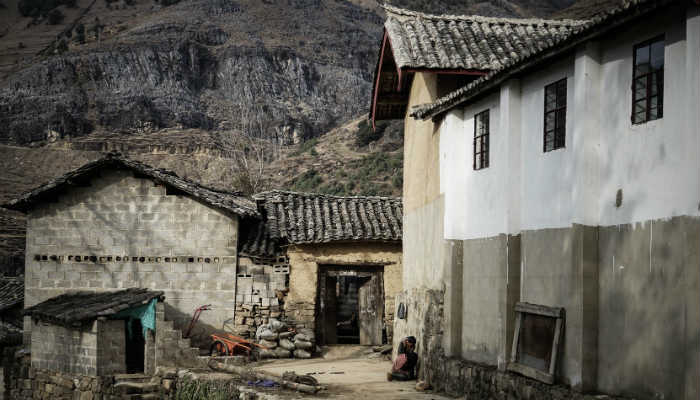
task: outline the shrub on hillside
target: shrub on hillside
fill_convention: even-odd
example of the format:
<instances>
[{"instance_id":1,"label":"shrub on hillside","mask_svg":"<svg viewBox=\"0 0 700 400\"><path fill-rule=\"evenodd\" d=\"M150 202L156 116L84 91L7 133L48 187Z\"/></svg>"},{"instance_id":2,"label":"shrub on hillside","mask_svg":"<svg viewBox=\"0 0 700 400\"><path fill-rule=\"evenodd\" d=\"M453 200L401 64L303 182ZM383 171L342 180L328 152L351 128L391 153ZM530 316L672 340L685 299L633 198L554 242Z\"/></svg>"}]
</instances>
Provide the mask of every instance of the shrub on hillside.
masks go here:
<instances>
[{"instance_id":1,"label":"shrub on hillside","mask_svg":"<svg viewBox=\"0 0 700 400\"><path fill-rule=\"evenodd\" d=\"M76 3L76 0L20 0L17 6L19 11L22 16L39 17L43 17L48 16L50 12L60 5L65 5L69 7L75 7Z\"/></svg>"},{"instance_id":2,"label":"shrub on hillside","mask_svg":"<svg viewBox=\"0 0 700 400\"><path fill-rule=\"evenodd\" d=\"M358 125L358 130L356 134L356 138L355 142L356 146L361 147L367 146L368 144L381 138L388 124L381 122L376 124L376 128L374 131L371 126L367 120L362 120Z\"/></svg>"}]
</instances>

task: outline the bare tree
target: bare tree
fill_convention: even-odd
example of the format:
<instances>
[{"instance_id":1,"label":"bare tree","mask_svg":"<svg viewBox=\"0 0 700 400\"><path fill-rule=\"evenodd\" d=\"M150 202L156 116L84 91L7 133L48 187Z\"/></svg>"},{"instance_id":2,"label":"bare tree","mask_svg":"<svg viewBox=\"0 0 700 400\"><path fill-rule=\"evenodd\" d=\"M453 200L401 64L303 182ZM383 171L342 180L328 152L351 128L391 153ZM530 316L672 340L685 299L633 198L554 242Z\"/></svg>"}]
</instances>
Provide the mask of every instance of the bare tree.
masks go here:
<instances>
[{"instance_id":1,"label":"bare tree","mask_svg":"<svg viewBox=\"0 0 700 400\"><path fill-rule=\"evenodd\" d=\"M232 159L232 163L233 187L238 190L248 195L260 192L266 190L269 186L269 180L267 177L267 167L273 159L271 144L268 140L256 137L247 132L238 132L229 131L223 132L220 137L222 141L222 148L229 154Z\"/></svg>"}]
</instances>

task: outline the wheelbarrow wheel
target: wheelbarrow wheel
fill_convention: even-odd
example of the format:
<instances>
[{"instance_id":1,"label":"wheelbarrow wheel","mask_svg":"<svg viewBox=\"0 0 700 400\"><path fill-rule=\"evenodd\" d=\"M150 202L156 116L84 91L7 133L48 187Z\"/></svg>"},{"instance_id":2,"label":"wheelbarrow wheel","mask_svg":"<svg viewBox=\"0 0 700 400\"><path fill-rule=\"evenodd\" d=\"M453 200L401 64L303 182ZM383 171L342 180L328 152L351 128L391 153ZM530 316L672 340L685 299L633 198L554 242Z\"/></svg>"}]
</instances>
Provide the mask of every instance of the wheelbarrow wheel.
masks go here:
<instances>
[{"instance_id":1,"label":"wheelbarrow wheel","mask_svg":"<svg viewBox=\"0 0 700 400\"><path fill-rule=\"evenodd\" d=\"M228 348L225 343L219 340L216 340L211 344L210 349L210 356L228 356L229 354Z\"/></svg>"}]
</instances>

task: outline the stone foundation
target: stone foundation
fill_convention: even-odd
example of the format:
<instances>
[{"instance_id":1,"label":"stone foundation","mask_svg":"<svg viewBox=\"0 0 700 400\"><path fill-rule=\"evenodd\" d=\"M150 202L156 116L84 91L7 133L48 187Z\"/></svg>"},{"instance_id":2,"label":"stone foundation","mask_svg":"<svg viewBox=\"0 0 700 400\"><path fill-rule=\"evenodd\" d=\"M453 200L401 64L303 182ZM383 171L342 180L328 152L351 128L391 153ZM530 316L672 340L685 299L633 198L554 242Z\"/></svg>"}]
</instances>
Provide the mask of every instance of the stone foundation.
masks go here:
<instances>
[{"instance_id":1,"label":"stone foundation","mask_svg":"<svg viewBox=\"0 0 700 400\"><path fill-rule=\"evenodd\" d=\"M29 355L24 355L17 358L10 364L5 385L5 398L16 400L42 399L63 400L121 399L121 395L113 385L113 377L98 377L50 371L32 368Z\"/></svg>"},{"instance_id":2,"label":"stone foundation","mask_svg":"<svg viewBox=\"0 0 700 400\"><path fill-rule=\"evenodd\" d=\"M508 399L537 400L542 399L565 400L624 399L621 397L604 396L589 394L584 394L574 391L570 387L562 385L548 385L516 374L500 371L494 366L487 366L456 359L445 359L436 372L442 384L432 384L436 388L441 387L448 395L458 397L465 396L469 399Z\"/></svg>"}]
</instances>

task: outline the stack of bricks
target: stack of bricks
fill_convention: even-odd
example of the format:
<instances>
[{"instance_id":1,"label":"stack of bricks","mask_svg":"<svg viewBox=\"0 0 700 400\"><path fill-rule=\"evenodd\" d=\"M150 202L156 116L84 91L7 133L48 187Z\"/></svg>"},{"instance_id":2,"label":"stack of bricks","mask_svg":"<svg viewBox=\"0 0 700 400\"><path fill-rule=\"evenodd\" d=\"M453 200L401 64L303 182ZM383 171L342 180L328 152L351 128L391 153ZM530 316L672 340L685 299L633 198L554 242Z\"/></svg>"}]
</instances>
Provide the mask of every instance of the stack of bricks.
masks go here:
<instances>
[{"instance_id":1,"label":"stack of bricks","mask_svg":"<svg viewBox=\"0 0 700 400\"><path fill-rule=\"evenodd\" d=\"M289 273L290 269L289 260L286 256L280 256L273 259L263 260L255 260L245 257L239 258L239 263L236 286L236 306L234 331L239 335L254 338L257 327L263 324L267 324L270 318L285 320L284 305L284 297L288 291Z\"/></svg>"}]
</instances>

